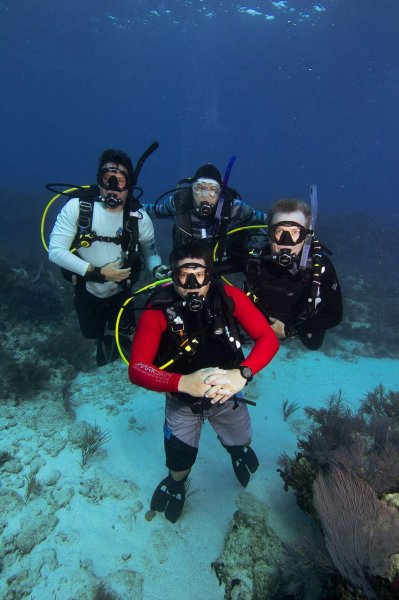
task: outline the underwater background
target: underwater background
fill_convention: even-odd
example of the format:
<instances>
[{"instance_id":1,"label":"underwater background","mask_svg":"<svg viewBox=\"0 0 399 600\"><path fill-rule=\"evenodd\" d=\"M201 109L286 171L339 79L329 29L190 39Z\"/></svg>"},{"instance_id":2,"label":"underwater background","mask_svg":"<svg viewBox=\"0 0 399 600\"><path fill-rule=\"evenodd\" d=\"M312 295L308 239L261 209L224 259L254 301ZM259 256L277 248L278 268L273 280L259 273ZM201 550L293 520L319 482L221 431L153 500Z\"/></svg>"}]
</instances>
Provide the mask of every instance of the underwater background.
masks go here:
<instances>
[{"instance_id":1,"label":"underwater background","mask_svg":"<svg viewBox=\"0 0 399 600\"><path fill-rule=\"evenodd\" d=\"M273 536L292 542L314 534L312 519L297 507L298 485L286 456L284 482L276 472L281 454L295 455L298 435L304 437L312 422L323 430L325 414L303 410L328 406L338 425L374 440L389 430L388 483L374 489L399 493L399 417L398 204L399 174L399 3L395 0L265 0L246 5L226 1L76 0L0 0L1 155L0 300L0 475L0 598L83 600L94 598L153 599L290 598L396 598L395 578L383 590L365 578L352 577L352 590L336 591L348 572L312 561L308 589L303 581L290 589L277 582L279 544ZM317 236L330 248L343 291L345 316L341 325L328 333L321 351L310 353L289 340L250 392L259 404L252 414L255 446L265 469L242 495L213 436L205 431L193 485L196 489L178 526L144 519L154 485L164 473L162 445L163 397L130 386L123 362L95 370L92 345L81 338L72 306L71 290L48 260L40 238L40 220L51 195L43 186L51 181L79 185L94 183L99 153L110 146L122 149L135 161L155 139L161 145L141 169L142 202L150 202L208 161L223 171L232 155L237 156L229 182L252 205L265 211L278 197L290 196L308 199L309 185L317 183L319 202ZM79 441L85 422L108 433L108 441L87 464L82 464ZM171 222L155 222L156 239L165 262L171 246ZM364 418L377 415L391 420L372 431L349 419L362 405ZM266 558L262 573L276 563L267 595L253 567ZM47 238L63 200L49 211L45 226ZM244 567L236 559L250 548L259 548ZM296 403L296 413L284 419L283 401ZM257 531L271 542L265 551L261 540L249 537ZM239 527L247 533L237 542L228 536ZM378 578L383 569L368 565L368 573ZM367 453L367 462L375 467L377 458ZM339 582L331 593L333 577Z\"/></svg>"}]
</instances>

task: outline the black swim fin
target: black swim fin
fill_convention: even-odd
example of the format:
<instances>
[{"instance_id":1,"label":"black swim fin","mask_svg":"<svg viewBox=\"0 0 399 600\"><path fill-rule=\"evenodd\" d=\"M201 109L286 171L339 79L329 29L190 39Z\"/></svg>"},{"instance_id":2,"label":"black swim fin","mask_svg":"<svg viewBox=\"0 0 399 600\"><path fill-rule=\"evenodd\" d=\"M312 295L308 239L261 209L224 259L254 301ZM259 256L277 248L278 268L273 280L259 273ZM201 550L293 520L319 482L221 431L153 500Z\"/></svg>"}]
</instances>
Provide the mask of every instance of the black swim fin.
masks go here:
<instances>
[{"instance_id":1,"label":"black swim fin","mask_svg":"<svg viewBox=\"0 0 399 600\"><path fill-rule=\"evenodd\" d=\"M182 513L185 501L186 487L185 485L187 477L181 481L175 481L170 475L159 483L153 494L151 501L151 510L159 512L164 512L165 516L170 522L175 523Z\"/></svg>"},{"instance_id":2,"label":"black swim fin","mask_svg":"<svg viewBox=\"0 0 399 600\"><path fill-rule=\"evenodd\" d=\"M253 449L249 446L224 446L231 456L233 469L237 478L243 487L246 487L249 483L251 474L255 473L259 466L259 461Z\"/></svg>"},{"instance_id":3,"label":"black swim fin","mask_svg":"<svg viewBox=\"0 0 399 600\"><path fill-rule=\"evenodd\" d=\"M97 341L97 366L99 367L113 362L119 358L119 352L116 343L114 334L107 334Z\"/></svg>"}]
</instances>

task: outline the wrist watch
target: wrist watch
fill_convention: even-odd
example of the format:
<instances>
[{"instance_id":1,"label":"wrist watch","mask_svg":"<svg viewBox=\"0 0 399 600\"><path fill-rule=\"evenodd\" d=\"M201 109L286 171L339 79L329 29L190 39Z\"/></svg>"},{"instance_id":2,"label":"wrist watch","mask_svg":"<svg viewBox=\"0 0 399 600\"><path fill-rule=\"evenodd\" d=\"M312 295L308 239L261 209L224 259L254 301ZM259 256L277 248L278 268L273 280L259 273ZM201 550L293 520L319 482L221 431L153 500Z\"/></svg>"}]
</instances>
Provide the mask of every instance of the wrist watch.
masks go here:
<instances>
[{"instance_id":1,"label":"wrist watch","mask_svg":"<svg viewBox=\"0 0 399 600\"><path fill-rule=\"evenodd\" d=\"M241 371L240 372L242 377L248 381L246 382L251 382L253 379L253 374L251 368L245 365L242 365L237 368Z\"/></svg>"},{"instance_id":2,"label":"wrist watch","mask_svg":"<svg viewBox=\"0 0 399 600\"><path fill-rule=\"evenodd\" d=\"M84 277L85 281L89 281L97 283L105 283L106 280L104 275L100 272L102 267L93 267L93 269L89 271L88 269Z\"/></svg>"},{"instance_id":3,"label":"wrist watch","mask_svg":"<svg viewBox=\"0 0 399 600\"><path fill-rule=\"evenodd\" d=\"M284 328L284 332L287 338L294 338L298 337L298 333L294 325L285 325Z\"/></svg>"}]
</instances>

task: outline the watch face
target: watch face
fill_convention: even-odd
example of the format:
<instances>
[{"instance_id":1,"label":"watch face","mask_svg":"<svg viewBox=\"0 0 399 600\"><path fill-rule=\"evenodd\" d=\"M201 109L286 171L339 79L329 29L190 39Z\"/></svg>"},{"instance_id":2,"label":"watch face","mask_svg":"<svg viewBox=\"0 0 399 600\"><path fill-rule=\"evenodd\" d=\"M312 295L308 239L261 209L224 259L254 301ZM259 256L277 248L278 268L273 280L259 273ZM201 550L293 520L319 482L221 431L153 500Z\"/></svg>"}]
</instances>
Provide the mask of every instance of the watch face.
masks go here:
<instances>
[{"instance_id":1,"label":"watch face","mask_svg":"<svg viewBox=\"0 0 399 600\"><path fill-rule=\"evenodd\" d=\"M240 369L240 370L242 377L243 377L249 381L253 379L252 371L249 367L245 366L241 366Z\"/></svg>"}]
</instances>

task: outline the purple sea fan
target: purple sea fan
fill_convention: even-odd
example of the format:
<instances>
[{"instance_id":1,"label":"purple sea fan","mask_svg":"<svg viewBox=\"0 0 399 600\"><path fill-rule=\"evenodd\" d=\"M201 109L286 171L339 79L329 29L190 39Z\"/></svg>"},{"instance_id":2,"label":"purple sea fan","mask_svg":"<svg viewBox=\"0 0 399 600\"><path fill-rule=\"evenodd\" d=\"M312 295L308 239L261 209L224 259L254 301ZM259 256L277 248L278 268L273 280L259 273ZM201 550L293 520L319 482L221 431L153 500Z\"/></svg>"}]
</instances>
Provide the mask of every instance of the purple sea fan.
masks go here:
<instances>
[{"instance_id":1,"label":"purple sea fan","mask_svg":"<svg viewBox=\"0 0 399 600\"><path fill-rule=\"evenodd\" d=\"M368 484L342 465L332 466L327 475L319 473L313 485L314 505L322 525L326 541L327 548L333 562L341 575L370 598L377 598L370 584L370 578L377 576L388 579L392 556L399 551L399 513L379 500L375 492Z\"/></svg>"}]
</instances>

